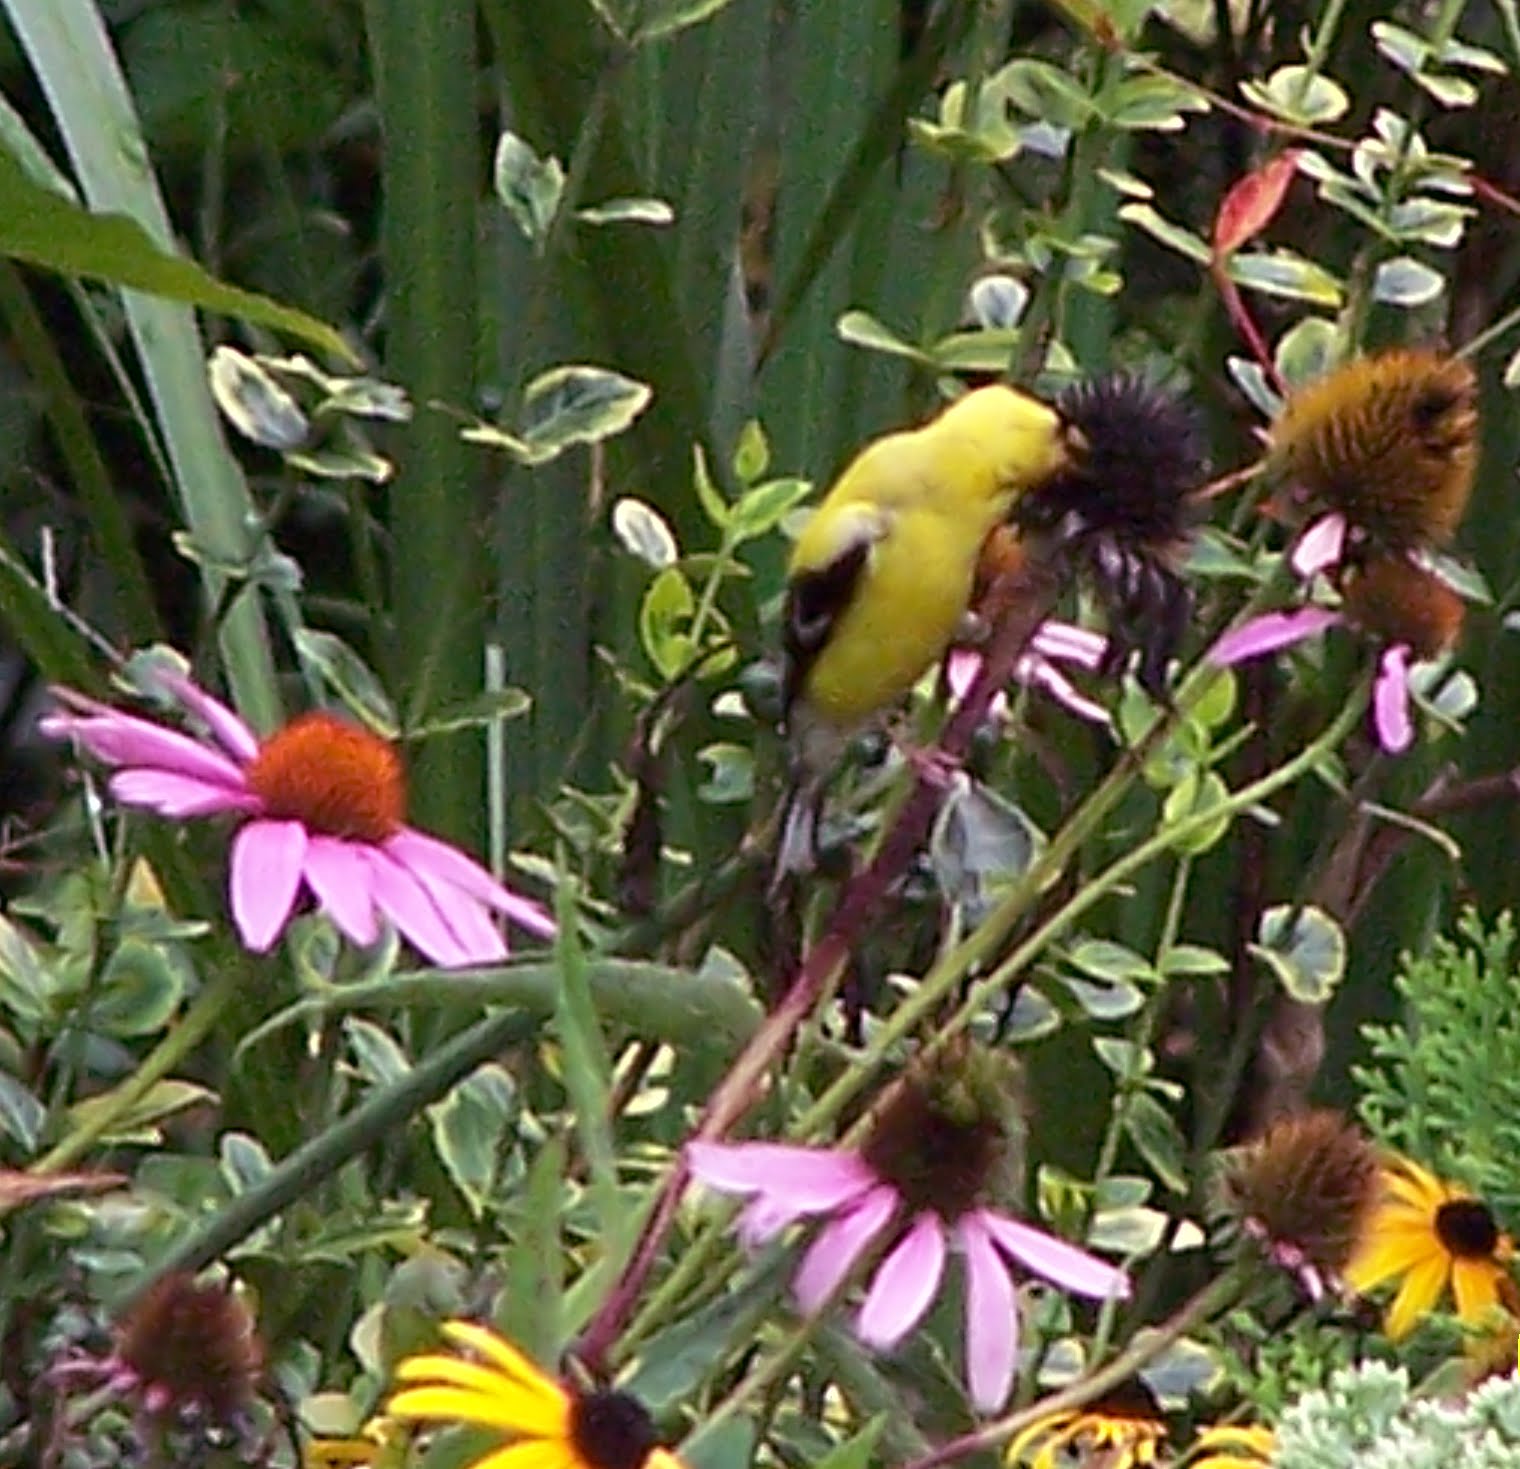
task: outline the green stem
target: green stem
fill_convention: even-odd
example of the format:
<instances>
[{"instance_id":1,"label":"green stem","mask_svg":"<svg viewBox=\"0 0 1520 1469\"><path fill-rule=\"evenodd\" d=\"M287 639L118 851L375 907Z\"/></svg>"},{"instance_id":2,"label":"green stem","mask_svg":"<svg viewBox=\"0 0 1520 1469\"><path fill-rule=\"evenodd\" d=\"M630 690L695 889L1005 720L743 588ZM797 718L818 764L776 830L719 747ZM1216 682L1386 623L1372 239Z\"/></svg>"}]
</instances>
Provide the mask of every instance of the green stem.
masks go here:
<instances>
[{"instance_id":1,"label":"green stem","mask_svg":"<svg viewBox=\"0 0 1520 1469\"><path fill-rule=\"evenodd\" d=\"M238 963L221 967L176 1025L144 1060L135 1072L111 1093L109 1104L93 1109L85 1122L68 1134L28 1170L34 1173L62 1171L78 1161L149 1093L154 1086L172 1072L210 1032L223 1009L247 978L246 969Z\"/></svg>"}]
</instances>

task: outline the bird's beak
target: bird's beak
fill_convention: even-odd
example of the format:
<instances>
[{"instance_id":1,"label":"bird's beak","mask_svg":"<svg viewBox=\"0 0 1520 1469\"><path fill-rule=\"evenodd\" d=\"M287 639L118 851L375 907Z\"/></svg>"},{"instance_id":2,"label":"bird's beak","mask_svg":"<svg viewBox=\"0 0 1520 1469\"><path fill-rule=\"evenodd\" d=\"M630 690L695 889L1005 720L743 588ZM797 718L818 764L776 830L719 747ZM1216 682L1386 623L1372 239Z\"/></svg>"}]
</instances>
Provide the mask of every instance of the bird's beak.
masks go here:
<instances>
[{"instance_id":1,"label":"bird's beak","mask_svg":"<svg viewBox=\"0 0 1520 1469\"><path fill-rule=\"evenodd\" d=\"M1091 447L1088 438L1074 423L1064 423L1061 432L1061 443L1066 467L1073 468L1079 467L1085 459Z\"/></svg>"}]
</instances>

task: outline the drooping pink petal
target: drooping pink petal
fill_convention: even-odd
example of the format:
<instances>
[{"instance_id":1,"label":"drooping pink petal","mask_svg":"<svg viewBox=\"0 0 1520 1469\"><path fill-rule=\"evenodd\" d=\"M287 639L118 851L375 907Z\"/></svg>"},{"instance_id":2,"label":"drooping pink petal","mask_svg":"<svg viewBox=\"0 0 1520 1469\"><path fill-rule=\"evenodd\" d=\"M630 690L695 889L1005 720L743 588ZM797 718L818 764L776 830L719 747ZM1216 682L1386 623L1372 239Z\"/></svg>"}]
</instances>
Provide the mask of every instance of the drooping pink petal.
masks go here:
<instances>
[{"instance_id":1,"label":"drooping pink petal","mask_svg":"<svg viewBox=\"0 0 1520 1469\"><path fill-rule=\"evenodd\" d=\"M942 1219L928 1209L919 1214L906 1234L878 1267L856 1321L856 1333L864 1343L880 1350L892 1350L919 1321L932 1303L941 1283L946 1255L946 1235Z\"/></svg>"},{"instance_id":2,"label":"drooping pink petal","mask_svg":"<svg viewBox=\"0 0 1520 1469\"><path fill-rule=\"evenodd\" d=\"M745 1195L759 1193L778 1204L813 1213L829 1212L855 1201L880 1181L856 1152L759 1142L727 1144L697 1141L686 1145L685 1156L694 1178L715 1191Z\"/></svg>"},{"instance_id":3,"label":"drooping pink petal","mask_svg":"<svg viewBox=\"0 0 1520 1469\"><path fill-rule=\"evenodd\" d=\"M1011 1390L1016 1366L1020 1323L1015 1289L1005 1262L994 1245L978 1210L961 1218L955 1231L966 1261L966 1341L967 1381L973 1405L982 1413L995 1413L1003 1407Z\"/></svg>"},{"instance_id":4,"label":"drooping pink petal","mask_svg":"<svg viewBox=\"0 0 1520 1469\"><path fill-rule=\"evenodd\" d=\"M945 663L946 680L953 697L958 701L964 698L980 671L983 659L977 653L962 649L958 649L951 652ZM988 708L987 719L1000 720L1008 717L1009 703L1005 693L999 692L994 697Z\"/></svg>"},{"instance_id":5,"label":"drooping pink petal","mask_svg":"<svg viewBox=\"0 0 1520 1469\"><path fill-rule=\"evenodd\" d=\"M1334 513L1322 517L1311 525L1300 538L1290 555L1290 563L1295 573L1303 580L1309 580L1322 571L1339 563L1343 555L1348 525L1343 515Z\"/></svg>"},{"instance_id":6,"label":"drooping pink petal","mask_svg":"<svg viewBox=\"0 0 1520 1469\"><path fill-rule=\"evenodd\" d=\"M1342 614L1327 608L1307 606L1287 612L1271 612L1252 618L1222 636L1207 653L1208 662L1223 667L1274 652L1316 635L1342 622Z\"/></svg>"},{"instance_id":7,"label":"drooping pink petal","mask_svg":"<svg viewBox=\"0 0 1520 1469\"><path fill-rule=\"evenodd\" d=\"M753 1196L741 1211L736 1222L736 1233L742 1246L748 1250L758 1249L792 1225L813 1212L789 1202L781 1202L762 1193Z\"/></svg>"},{"instance_id":8,"label":"drooping pink petal","mask_svg":"<svg viewBox=\"0 0 1520 1469\"><path fill-rule=\"evenodd\" d=\"M370 870L370 894L377 907L393 922L398 932L435 965L445 968L468 966L473 960L439 913L429 893L405 866L381 847L365 846L359 848Z\"/></svg>"},{"instance_id":9,"label":"drooping pink petal","mask_svg":"<svg viewBox=\"0 0 1520 1469\"><path fill-rule=\"evenodd\" d=\"M232 842L230 883L232 916L245 945L255 952L264 952L272 946L291 915L302 872L309 837L300 822L256 819L241 827Z\"/></svg>"},{"instance_id":10,"label":"drooping pink petal","mask_svg":"<svg viewBox=\"0 0 1520 1469\"><path fill-rule=\"evenodd\" d=\"M500 963L508 957L507 944L489 909L475 897L442 879L433 870L403 863L411 874L428 893L437 911L459 944L461 953L468 955L467 964L478 965Z\"/></svg>"},{"instance_id":11,"label":"drooping pink petal","mask_svg":"<svg viewBox=\"0 0 1520 1469\"><path fill-rule=\"evenodd\" d=\"M514 922L540 938L553 938L557 930L552 918L540 905L507 889L464 853L444 842L407 826L386 841L385 848L414 873L427 872L503 913Z\"/></svg>"},{"instance_id":12,"label":"drooping pink petal","mask_svg":"<svg viewBox=\"0 0 1520 1469\"><path fill-rule=\"evenodd\" d=\"M195 778L236 791L247 790L240 768L224 755L181 733L133 716L113 711L88 717L51 713L38 722L40 731L53 738L74 737L89 753L108 765L141 768L154 768Z\"/></svg>"},{"instance_id":13,"label":"drooping pink petal","mask_svg":"<svg viewBox=\"0 0 1520 1469\"><path fill-rule=\"evenodd\" d=\"M977 1210L982 1225L1002 1250L1030 1270L1069 1292L1097 1299L1127 1299L1131 1285L1125 1273L1070 1243L989 1209Z\"/></svg>"},{"instance_id":14,"label":"drooping pink petal","mask_svg":"<svg viewBox=\"0 0 1520 1469\"><path fill-rule=\"evenodd\" d=\"M230 811L251 814L261 810L262 801L250 791L237 792L222 785L209 784L196 778L156 769L123 769L114 773L107 784L111 794L124 805L146 808L168 817L179 819L217 814Z\"/></svg>"},{"instance_id":15,"label":"drooping pink petal","mask_svg":"<svg viewBox=\"0 0 1520 1469\"><path fill-rule=\"evenodd\" d=\"M240 765L249 763L258 754L258 741L252 731L235 712L186 676L168 669L159 669L153 675L153 681L170 693L176 700L202 720L227 753Z\"/></svg>"},{"instance_id":16,"label":"drooping pink petal","mask_svg":"<svg viewBox=\"0 0 1520 1469\"><path fill-rule=\"evenodd\" d=\"M1030 650L1046 659L1069 662L1091 670L1096 670L1101 666L1108 649L1108 640L1100 633L1077 625L1050 618L1040 625L1031 639Z\"/></svg>"},{"instance_id":17,"label":"drooping pink petal","mask_svg":"<svg viewBox=\"0 0 1520 1469\"><path fill-rule=\"evenodd\" d=\"M1410 704L1409 676L1410 650L1405 644L1389 646L1381 654L1374 689L1373 713L1375 730L1380 746L1390 754L1401 754L1412 745L1415 733Z\"/></svg>"},{"instance_id":18,"label":"drooping pink petal","mask_svg":"<svg viewBox=\"0 0 1520 1469\"><path fill-rule=\"evenodd\" d=\"M860 1257L888 1225L899 1208L900 1200L896 1190L884 1183L871 1189L857 1204L824 1225L805 1253L793 1281L794 1296L803 1314L812 1314L822 1308L847 1277Z\"/></svg>"},{"instance_id":19,"label":"drooping pink petal","mask_svg":"<svg viewBox=\"0 0 1520 1469\"><path fill-rule=\"evenodd\" d=\"M1070 680L1051 663L1041 658L1021 658L1015 674L1020 682L1041 689L1078 717L1095 724L1112 725L1112 717L1104 706L1082 694Z\"/></svg>"},{"instance_id":20,"label":"drooping pink petal","mask_svg":"<svg viewBox=\"0 0 1520 1469\"><path fill-rule=\"evenodd\" d=\"M325 835L313 834L310 838L304 864L304 875L322 910L328 914L342 933L359 947L366 947L375 942L379 933L378 921L370 891L371 873L363 854L353 843Z\"/></svg>"}]
</instances>

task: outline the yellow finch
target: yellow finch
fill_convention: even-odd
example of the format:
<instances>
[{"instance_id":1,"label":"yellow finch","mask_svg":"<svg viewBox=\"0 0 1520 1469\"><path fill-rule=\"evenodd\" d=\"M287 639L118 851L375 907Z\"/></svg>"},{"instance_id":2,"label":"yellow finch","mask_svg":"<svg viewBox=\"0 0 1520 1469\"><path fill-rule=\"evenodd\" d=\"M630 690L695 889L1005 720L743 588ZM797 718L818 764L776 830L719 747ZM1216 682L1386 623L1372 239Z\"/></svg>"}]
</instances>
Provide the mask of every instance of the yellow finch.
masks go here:
<instances>
[{"instance_id":1,"label":"yellow finch","mask_svg":"<svg viewBox=\"0 0 1520 1469\"><path fill-rule=\"evenodd\" d=\"M1074 441L1056 410L1010 387L995 384L970 391L921 428L891 433L868 444L846 467L806 524L790 557L784 628L784 718L796 761L792 794L777 859L777 878L810 867L814 848L813 824L823 782L851 733L904 697L928 668L943 655L968 609L981 545L1021 493L1066 467Z\"/></svg>"}]
</instances>

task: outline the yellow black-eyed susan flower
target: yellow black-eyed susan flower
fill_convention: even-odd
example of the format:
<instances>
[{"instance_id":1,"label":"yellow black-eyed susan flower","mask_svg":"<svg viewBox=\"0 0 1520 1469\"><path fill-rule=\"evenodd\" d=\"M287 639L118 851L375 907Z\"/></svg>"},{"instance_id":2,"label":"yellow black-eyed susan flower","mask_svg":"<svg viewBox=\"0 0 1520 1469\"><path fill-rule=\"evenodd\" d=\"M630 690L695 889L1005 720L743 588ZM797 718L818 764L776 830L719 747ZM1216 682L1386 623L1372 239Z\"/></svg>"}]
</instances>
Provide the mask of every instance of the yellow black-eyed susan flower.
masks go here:
<instances>
[{"instance_id":1,"label":"yellow black-eyed susan flower","mask_svg":"<svg viewBox=\"0 0 1520 1469\"><path fill-rule=\"evenodd\" d=\"M1036 1421L1011 1440L1005 1460L1009 1466L1025 1466L1029 1469L1061 1469L1078 1453L1082 1464L1102 1464L1107 1469L1128 1469L1157 1463L1159 1447L1167 1435L1167 1425L1152 1394L1138 1381L1134 1379L1119 1390L1081 1409L1059 1411Z\"/></svg>"},{"instance_id":2,"label":"yellow black-eyed susan flower","mask_svg":"<svg viewBox=\"0 0 1520 1469\"><path fill-rule=\"evenodd\" d=\"M1292 394L1271 430L1270 462L1286 481L1290 500L1325 518L1315 524L1378 551L1402 553L1448 543L1463 517L1478 461L1476 381L1471 365L1427 348L1392 350L1352 360Z\"/></svg>"},{"instance_id":3,"label":"yellow black-eyed susan flower","mask_svg":"<svg viewBox=\"0 0 1520 1469\"><path fill-rule=\"evenodd\" d=\"M527 1356L486 1327L459 1319L442 1324L445 1339L471 1356L434 1352L404 1358L395 1369L397 1387L384 1410L391 1418L407 1422L464 1424L499 1431L509 1441L475 1462L471 1469L680 1469L680 1460L659 1445L650 1414L634 1396L613 1389L582 1391L565 1386L541 1371Z\"/></svg>"},{"instance_id":4,"label":"yellow black-eyed susan flower","mask_svg":"<svg viewBox=\"0 0 1520 1469\"><path fill-rule=\"evenodd\" d=\"M1086 576L1104 606L1109 621L1110 672L1122 666L1138 652L1140 683L1158 699L1164 694L1168 661L1176 655L1190 616L1191 598L1178 573L1195 517L1191 495L1201 484L1206 469L1201 430L1189 406L1140 375L1116 374L1068 389L1055 405L1082 447L1065 469L1026 493L1015 507L1015 518L1025 532L1046 536L1055 550Z\"/></svg>"},{"instance_id":5,"label":"yellow black-eyed susan flower","mask_svg":"<svg viewBox=\"0 0 1520 1469\"><path fill-rule=\"evenodd\" d=\"M1313 1299L1344 1274L1368 1225L1378 1200L1379 1166L1376 1150L1359 1130L1334 1111L1320 1110L1278 1119L1258 1138L1227 1154L1219 1185L1223 1202L1243 1236L1259 1245L1271 1262L1295 1275Z\"/></svg>"},{"instance_id":6,"label":"yellow black-eyed susan flower","mask_svg":"<svg viewBox=\"0 0 1520 1469\"><path fill-rule=\"evenodd\" d=\"M1394 1341L1408 1334L1422 1318L1437 1307L1449 1288L1459 1321L1474 1326L1490 1321L1500 1307L1520 1315L1520 1299L1508 1269L1515 1249L1486 1204L1461 1187L1442 1180L1409 1159L1398 1159L1383 1171L1384 1195L1345 1274L1348 1284L1363 1293L1395 1280L1399 1286L1385 1318L1385 1331Z\"/></svg>"},{"instance_id":7,"label":"yellow black-eyed susan flower","mask_svg":"<svg viewBox=\"0 0 1520 1469\"><path fill-rule=\"evenodd\" d=\"M1262 1469L1269 1464L1275 1445L1275 1435L1271 1429L1262 1425L1216 1425L1201 1430L1195 1439L1190 1452L1194 1455L1185 1461L1189 1469Z\"/></svg>"}]
</instances>

